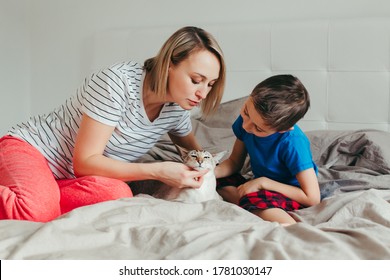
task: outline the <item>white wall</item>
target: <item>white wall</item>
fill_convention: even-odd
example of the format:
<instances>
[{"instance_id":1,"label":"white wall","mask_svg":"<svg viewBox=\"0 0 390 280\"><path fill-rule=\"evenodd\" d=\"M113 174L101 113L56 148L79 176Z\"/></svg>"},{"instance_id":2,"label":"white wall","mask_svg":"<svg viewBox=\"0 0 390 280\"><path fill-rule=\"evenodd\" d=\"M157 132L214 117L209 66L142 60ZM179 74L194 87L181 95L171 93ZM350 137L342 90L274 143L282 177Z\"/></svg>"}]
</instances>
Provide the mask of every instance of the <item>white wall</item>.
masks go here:
<instances>
[{"instance_id":1,"label":"white wall","mask_svg":"<svg viewBox=\"0 0 390 280\"><path fill-rule=\"evenodd\" d=\"M199 0L195 1L175 0L156 1L150 0L65 0L0 0L0 111L0 134L4 134L10 126L26 119L29 115L46 112L63 102L68 96L72 94L93 66L93 47L95 35L104 31L142 26L166 26L199 25L218 23L234 23L304 19L353 18L361 17L390 16L390 0L384 0L243 0L237 1L215 0Z\"/></svg>"},{"instance_id":2,"label":"white wall","mask_svg":"<svg viewBox=\"0 0 390 280\"><path fill-rule=\"evenodd\" d=\"M10 1L0 0L0 135L3 135L12 124L25 120L31 114L30 97L30 73L31 69L30 58L31 45L30 44L29 19L30 13L28 0L24 0Z\"/></svg>"}]
</instances>

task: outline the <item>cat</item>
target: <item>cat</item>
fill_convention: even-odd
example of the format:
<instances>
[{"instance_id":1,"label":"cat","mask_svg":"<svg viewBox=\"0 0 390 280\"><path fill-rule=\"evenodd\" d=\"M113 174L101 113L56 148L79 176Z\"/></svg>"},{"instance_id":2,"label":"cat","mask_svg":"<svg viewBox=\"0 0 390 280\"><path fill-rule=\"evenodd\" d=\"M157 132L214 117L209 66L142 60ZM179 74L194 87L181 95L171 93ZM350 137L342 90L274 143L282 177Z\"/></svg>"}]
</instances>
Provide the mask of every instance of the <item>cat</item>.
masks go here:
<instances>
[{"instance_id":1,"label":"cat","mask_svg":"<svg viewBox=\"0 0 390 280\"><path fill-rule=\"evenodd\" d=\"M214 170L216 166L226 153L226 151L221 152L213 154L207 151L203 150L191 150L189 151L177 145L176 147L180 154L184 164L196 170L200 170L209 169L208 173L205 174L203 178L203 182L200 188L192 188L174 189L174 193L176 190L177 196L172 200L177 201L188 202L193 203L216 199L222 200L222 199L216 190L216 179L215 175Z\"/></svg>"},{"instance_id":2,"label":"cat","mask_svg":"<svg viewBox=\"0 0 390 280\"><path fill-rule=\"evenodd\" d=\"M176 145L176 148L181 158L183 163L192 168L198 170L205 169L209 169L209 172L204 175L203 183L200 188L176 188L166 185L159 181L149 180L143 181L129 182L129 183L134 195L146 194L157 198L172 201L178 201L191 203L195 203L215 199L223 200L216 191L216 178L214 172L214 170L217 164L228 151L225 151L213 154L207 151L190 150L190 151Z\"/></svg>"}]
</instances>

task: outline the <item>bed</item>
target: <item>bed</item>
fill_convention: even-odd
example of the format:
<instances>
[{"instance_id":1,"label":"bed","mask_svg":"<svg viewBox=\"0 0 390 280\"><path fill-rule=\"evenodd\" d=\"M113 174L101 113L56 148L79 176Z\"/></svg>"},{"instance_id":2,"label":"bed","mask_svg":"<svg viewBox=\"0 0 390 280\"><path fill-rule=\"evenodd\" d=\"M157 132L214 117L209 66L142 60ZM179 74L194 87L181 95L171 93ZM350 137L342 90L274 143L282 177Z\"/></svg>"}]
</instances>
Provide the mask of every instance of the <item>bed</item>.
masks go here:
<instances>
[{"instance_id":1,"label":"bed","mask_svg":"<svg viewBox=\"0 0 390 280\"><path fill-rule=\"evenodd\" d=\"M213 200L194 204L161 200L141 193L132 198L105 202L76 209L48 223L10 220L0 221L0 259L14 260L36 259L109 260L245 260L254 259L277 260L285 259L296 260L353 260L390 259L390 135L389 131L390 45L390 24L388 19L360 19L356 20L323 20L306 22L268 23L229 26L223 25L204 27L215 32L225 51L229 73L226 93L218 111L213 117L204 120L194 111L192 117L195 134L205 149L212 151L231 150L234 139L231 126L250 90L261 79L276 73L289 72L300 77L311 93L313 106L300 124L311 141L313 157L319 168L319 178L322 201L318 205L290 213L300 223L287 227L264 221L235 205L219 200ZM178 160L178 155L168 137L164 137L141 161ZM133 28L126 31L96 34L96 42L107 41L107 36L116 36L115 48L120 40L126 41ZM102 56L102 51L96 43L95 55L100 58L91 68L106 62L107 56ZM144 31L165 37L164 30L174 30L175 28L151 28ZM248 162L241 171L244 176L252 176ZM238 47L246 47L239 60L236 51ZM237 34L241 34L241 41L232 41ZM260 49L252 49L252 43L259 43ZM123 49L123 55L127 55L132 49ZM281 48L287 44L284 40L290 41L289 48ZM154 40L160 36L147 36ZM100 47L109 50L107 44Z\"/></svg>"},{"instance_id":2,"label":"bed","mask_svg":"<svg viewBox=\"0 0 390 280\"><path fill-rule=\"evenodd\" d=\"M194 204L161 200L145 194L139 194L133 198L106 202L77 209L51 222L43 223L7 220L0 222L0 259L217 259L390 259L390 145L390 135L387 131L371 130L349 131L311 131L307 133L312 142L313 156L319 167L322 201L319 205L297 211L291 214L300 223L286 228L274 223L264 221L235 205L219 200L214 200ZM193 118L194 128L204 147L209 150L229 149L234 139L229 123L246 97L222 104L218 114L207 120ZM178 160L173 144L167 138L162 140L141 160ZM241 172L250 177L250 167L246 165ZM226 112L234 112L228 118Z\"/></svg>"}]
</instances>

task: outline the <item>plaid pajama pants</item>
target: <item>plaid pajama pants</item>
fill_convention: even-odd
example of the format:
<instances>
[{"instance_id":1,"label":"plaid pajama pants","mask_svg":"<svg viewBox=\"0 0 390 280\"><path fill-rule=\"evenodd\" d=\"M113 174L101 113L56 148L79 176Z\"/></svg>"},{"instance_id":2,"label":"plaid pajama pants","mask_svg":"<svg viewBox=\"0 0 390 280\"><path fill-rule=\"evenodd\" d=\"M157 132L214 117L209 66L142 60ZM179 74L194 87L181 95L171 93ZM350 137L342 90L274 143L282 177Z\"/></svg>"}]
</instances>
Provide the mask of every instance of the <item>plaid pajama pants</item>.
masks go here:
<instances>
[{"instance_id":1,"label":"plaid pajama pants","mask_svg":"<svg viewBox=\"0 0 390 280\"><path fill-rule=\"evenodd\" d=\"M272 191L265 190L261 190L256 192L250 193L242 197L239 202L239 206L249 211L252 211L257 209L280 208L286 211L291 211L300 209L305 207L297 202L289 198L282 194ZM247 181L242 175L238 174L234 174L224 178L217 179L217 190L227 186L233 186L237 187L243 184Z\"/></svg>"}]
</instances>

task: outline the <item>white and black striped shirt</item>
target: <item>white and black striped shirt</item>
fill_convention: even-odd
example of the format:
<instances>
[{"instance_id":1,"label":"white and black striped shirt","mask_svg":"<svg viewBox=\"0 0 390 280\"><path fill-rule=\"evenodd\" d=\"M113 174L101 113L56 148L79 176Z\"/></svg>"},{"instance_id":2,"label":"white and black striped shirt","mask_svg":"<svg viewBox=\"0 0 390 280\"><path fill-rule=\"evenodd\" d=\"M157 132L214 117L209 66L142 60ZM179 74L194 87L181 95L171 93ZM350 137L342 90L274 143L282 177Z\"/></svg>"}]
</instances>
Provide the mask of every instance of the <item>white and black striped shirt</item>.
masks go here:
<instances>
[{"instance_id":1,"label":"white and black striped shirt","mask_svg":"<svg viewBox=\"0 0 390 280\"><path fill-rule=\"evenodd\" d=\"M70 98L62 105L49 114L32 117L29 121L16 126L9 131L9 135L21 138L35 147L45 156L54 175L58 179L75 177L72 160L74 145L83 112L99 122L116 127L104 151L104 155L111 158L130 162L134 161L146 153L158 140L161 136L168 132L178 136L187 136L192 130L190 118L190 113L174 103L168 103L164 105L158 118L151 122L147 116L143 105L142 92L142 87L144 75L142 65L131 61L124 63L120 63L91 75L77 91L76 95Z\"/></svg>"}]
</instances>

